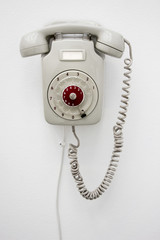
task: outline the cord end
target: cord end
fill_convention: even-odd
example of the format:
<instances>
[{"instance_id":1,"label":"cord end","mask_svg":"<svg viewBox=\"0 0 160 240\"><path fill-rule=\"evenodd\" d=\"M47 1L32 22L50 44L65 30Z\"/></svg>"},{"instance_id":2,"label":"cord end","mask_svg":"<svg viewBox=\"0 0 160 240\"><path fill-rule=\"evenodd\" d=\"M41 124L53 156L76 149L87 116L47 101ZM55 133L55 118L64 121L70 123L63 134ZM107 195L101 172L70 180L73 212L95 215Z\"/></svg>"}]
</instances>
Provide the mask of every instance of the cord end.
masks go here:
<instances>
[{"instance_id":1,"label":"cord end","mask_svg":"<svg viewBox=\"0 0 160 240\"><path fill-rule=\"evenodd\" d=\"M65 147L65 142L63 141L64 142L60 142L59 144L61 147Z\"/></svg>"}]
</instances>

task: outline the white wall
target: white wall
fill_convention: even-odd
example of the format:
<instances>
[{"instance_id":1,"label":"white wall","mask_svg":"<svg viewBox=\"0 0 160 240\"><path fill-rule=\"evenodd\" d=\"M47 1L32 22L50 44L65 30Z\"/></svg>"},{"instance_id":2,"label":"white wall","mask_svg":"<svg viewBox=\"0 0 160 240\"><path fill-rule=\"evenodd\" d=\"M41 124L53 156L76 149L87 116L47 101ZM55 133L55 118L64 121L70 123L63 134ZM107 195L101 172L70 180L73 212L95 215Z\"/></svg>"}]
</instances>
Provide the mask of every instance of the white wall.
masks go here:
<instances>
[{"instance_id":1,"label":"white wall","mask_svg":"<svg viewBox=\"0 0 160 240\"><path fill-rule=\"evenodd\" d=\"M22 59L19 52L19 42L22 35L33 30L37 29L50 22L61 19L95 20L107 28L121 33L132 42L134 58L129 111L124 135L125 143L118 170L110 188L101 198L95 201L87 201L80 196L70 173L70 168L66 149L60 198L60 208L62 223L63 240L84 240L88 239L97 240L160 240L160 158L159 154L160 92L159 70L160 66L159 55L160 33L159 27L160 19L160 0L136 0L132 1L122 0L101 0L97 1L87 0L76 1L72 0L65 1L47 0L20 0L12 1L7 0L1 1L0 16L0 61L1 65L0 70L0 184L0 240L44 240L58 239L55 202L57 180L60 163L61 151L59 144L63 136L63 127L47 125L43 116L42 88L40 56ZM106 57L106 74L104 93L104 101L102 121L98 125L77 127L77 132L81 140L81 146L79 150L79 159L82 173L89 189L95 189L103 177L110 159L113 144L112 127L115 123L119 104L122 81L123 60ZM67 127L67 142L74 141L70 127Z\"/></svg>"}]
</instances>

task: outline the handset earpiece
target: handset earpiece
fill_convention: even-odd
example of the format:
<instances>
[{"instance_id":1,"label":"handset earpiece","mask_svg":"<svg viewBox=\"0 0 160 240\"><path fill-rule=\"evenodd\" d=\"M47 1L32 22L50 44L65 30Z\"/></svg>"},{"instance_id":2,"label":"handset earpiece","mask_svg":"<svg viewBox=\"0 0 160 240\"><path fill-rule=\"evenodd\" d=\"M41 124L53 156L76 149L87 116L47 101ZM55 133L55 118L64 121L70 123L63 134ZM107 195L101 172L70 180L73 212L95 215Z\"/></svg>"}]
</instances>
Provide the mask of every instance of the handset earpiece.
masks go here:
<instances>
[{"instance_id":1,"label":"handset earpiece","mask_svg":"<svg viewBox=\"0 0 160 240\"><path fill-rule=\"evenodd\" d=\"M24 35L20 43L20 52L23 58L24 57L32 56L34 55L46 53L49 51L49 46L47 40L44 35L43 32L39 31L35 31L28 34Z\"/></svg>"},{"instance_id":2,"label":"handset earpiece","mask_svg":"<svg viewBox=\"0 0 160 240\"><path fill-rule=\"evenodd\" d=\"M100 51L111 56L118 57L119 59L122 55L124 50L124 40L122 36L118 33L108 30L104 30L99 33L95 47Z\"/></svg>"}]
</instances>

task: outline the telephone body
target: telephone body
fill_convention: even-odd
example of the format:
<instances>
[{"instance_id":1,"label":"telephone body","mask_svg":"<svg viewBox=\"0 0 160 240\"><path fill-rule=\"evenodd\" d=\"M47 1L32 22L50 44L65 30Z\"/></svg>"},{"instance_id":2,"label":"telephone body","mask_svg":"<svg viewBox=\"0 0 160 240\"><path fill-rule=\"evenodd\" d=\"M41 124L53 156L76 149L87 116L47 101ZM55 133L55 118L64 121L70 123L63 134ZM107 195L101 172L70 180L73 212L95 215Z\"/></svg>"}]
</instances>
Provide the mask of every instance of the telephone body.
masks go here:
<instances>
[{"instance_id":1,"label":"telephone body","mask_svg":"<svg viewBox=\"0 0 160 240\"><path fill-rule=\"evenodd\" d=\"M77 125L94 124L101 120L102 102L102 97L104 66L104 54L120 58L122 56L124 49L124 39L120 34L103 28L99 25L95 23L77 22L58 22L47 26L41 30L30 33L23 37L20 44L20 51L22 56L25 57L41 54L42 62L43 88L44 108L45 118L47 122L51 124L68 125Z\"/></svg>"}]
</instances>

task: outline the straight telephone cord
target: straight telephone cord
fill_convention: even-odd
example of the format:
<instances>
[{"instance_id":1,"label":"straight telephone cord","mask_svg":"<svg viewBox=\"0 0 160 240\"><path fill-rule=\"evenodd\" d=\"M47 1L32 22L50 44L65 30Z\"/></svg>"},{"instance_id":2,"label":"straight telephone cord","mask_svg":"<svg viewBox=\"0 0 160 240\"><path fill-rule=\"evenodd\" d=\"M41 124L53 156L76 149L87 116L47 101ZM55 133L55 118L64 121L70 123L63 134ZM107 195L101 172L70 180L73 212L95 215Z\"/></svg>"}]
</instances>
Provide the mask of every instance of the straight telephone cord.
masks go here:
<instances>
[{"instance_id":1,"label":"straight telephone cord","mask_svg":"<svg viewBox=\"0 0 160 240\"><path fill-rule=\"evenodd\" d=\"M66 134L66 128L64 125L63 139L61 143L60 141L60 146L62 147L61 158L59 173L57 185L56 201L56 208L57 220L58 226L59 240L62 240L62 233L61 226L60 211L59 206L60 190L61 180L63 167L64 159L65 148Z\"/></svg>"}]
</instances>

